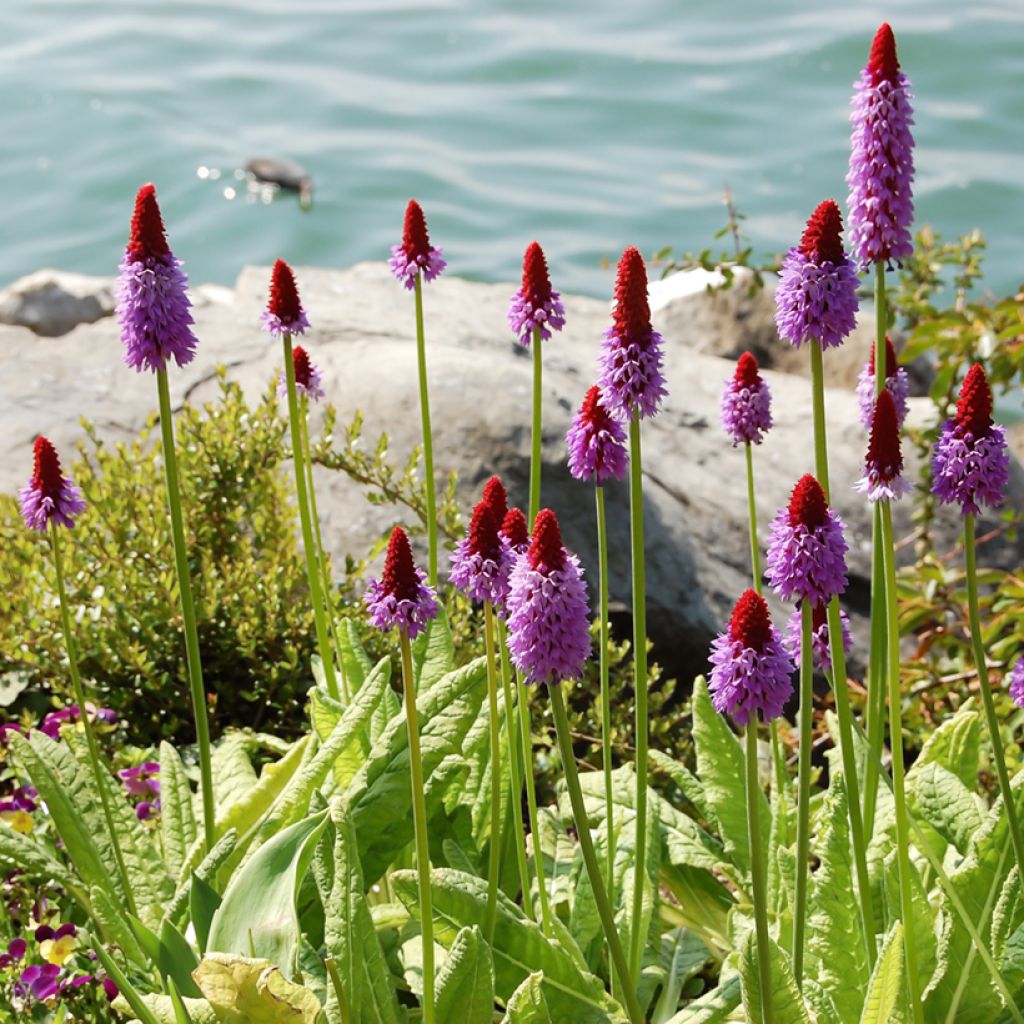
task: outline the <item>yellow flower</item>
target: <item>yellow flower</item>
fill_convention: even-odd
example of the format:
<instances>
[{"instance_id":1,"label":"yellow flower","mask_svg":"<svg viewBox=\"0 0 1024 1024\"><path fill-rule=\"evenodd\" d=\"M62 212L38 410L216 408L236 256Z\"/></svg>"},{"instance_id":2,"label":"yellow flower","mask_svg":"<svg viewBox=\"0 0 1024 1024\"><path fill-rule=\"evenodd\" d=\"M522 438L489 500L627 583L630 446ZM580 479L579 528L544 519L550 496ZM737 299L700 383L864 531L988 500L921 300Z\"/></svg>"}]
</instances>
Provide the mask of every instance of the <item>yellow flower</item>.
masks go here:
<instances>
[{"instance_id":1,"label":"yellow flower","mask_svg":"<svg viewBox=\"0 0 1024 1024\"><path fill-rule=\"evenodd\" d=\"M74 952L77 946L77 938L73 935L67 934L59 938L43 940L40 944L40 953L44 959L51 963L62 967Z\"/></svg>"},{"instance_id":2,"label":"yellow flower","mask_svg":"<svg viewBox=\"0 0 1024 1024\"><path fill-rule=\"evenodd\" d=\"M34 822L31 814L23 810L0 811L0 820L4 821L16 832L23 834L30 834L33 830L34 826Z\"/></svg>"}]
</instances>

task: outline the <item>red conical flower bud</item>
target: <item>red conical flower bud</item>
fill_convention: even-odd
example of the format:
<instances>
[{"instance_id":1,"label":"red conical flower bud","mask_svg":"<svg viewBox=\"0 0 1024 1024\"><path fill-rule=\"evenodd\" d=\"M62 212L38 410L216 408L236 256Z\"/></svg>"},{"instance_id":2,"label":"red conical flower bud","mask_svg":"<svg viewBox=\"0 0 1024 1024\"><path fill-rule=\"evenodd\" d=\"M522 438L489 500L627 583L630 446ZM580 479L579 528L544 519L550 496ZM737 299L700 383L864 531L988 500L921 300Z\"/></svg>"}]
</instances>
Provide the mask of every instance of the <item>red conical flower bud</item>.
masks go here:
<instances>
[{"instance_id":1,"label":"red conical flower bud","mask_svg":"<svg viewBox=\"0 0 1024 1024\"><path fill-rule=\"evenodd\" d=\"M139 188L131 223L131 232L127 250L135 260L166 256L170 251L166 238L165 229L157 202L155 185L148 183Z\"/></svg>"},{"instance_id":2,"label":"red conical flower bud","mask_svg":"<svg viewBox=\"0 0 1024 1024\"><path fill-rule=\"evenodd\" d=\"M821 485L812 475L806 474L798 482L793 489L788 509L790 525L803 525L809 530L813 530L825 524L828 519L828 505Z\"/></svg>"},{"instance_id":3,"label":"red conical flower bud","mask_svg":"<svg viewBox=\"0 0 1024 1024\"><path fill-rule=\"evenodd\" d=\"M305 388L309 389L311 381L311 366L308 354L300 345L293 349L293 360L294 372L296 384Z\"/></svg>"},{"instance_id":4,"label":"red conical flower bud","mask_svg":"<svg viewBox=\"0 0 1024 1024\"><path fill-rule=\"evenodd\" d=\"M406 254L410 259L427 258L430 253L429 236L424 214L418 202L414 199L410 199L405 212L402 245Z\"/></svg>"},{"instance_id":5,"label":"red conical flower bud","mask_svg":"<svg viewBox=\"0 0 1024 1024\"><path fill-rule=\"evenodd\" d=\"M499 476L494 475L486 483L482 492L482 502L490 507L497 529L501 527L508 511L507 492Z\"/></svg>"},{"instance_id":6,"label":"red conical flower bud","mask_svg":"<svg viewBox=\"0 0 1024 1024\"><path fill-rule=\"evenodd\" d=\"M755 356L749 352L744 352L739 358L736 365L734 380L738 387L750 390L756 390L762 382L759 372L759 367Z\"/></svg>"},{"instance_id":7,"label":"red conical flower bud","mask_svg":"<svg viewBox=\"0 0 1024 1024\"><path fill-rule=\"evenodd\" d=\"M381 589L384 594L392 595L401 600L417 600L420 582L416 572L408 538L402 527L395 527L389 540L384 569L381 580Z\"/></svg>"},{"instance_id":8,"label":"red conical flower bud","mask_svg":"<svg viewBox=\"0 0 1024 1024\"><path fill-rule=\"evenodd\" d=\"M648 299L648 283L644 262L639 250L632 246L625 249L618 265L615 293L616 306L613 315L615 328L620 337L629 338L645 337L651 330L651 317Z\"/></svg>"},{"instance_id":9,"label":"red conical flower bud","mask_svg":"<svg viewBox=\"0 0 1024 1024\"><path fill-rule=\"evenodd\" d=\"M521 509L514 507L509 509L504 518L501 529L501 533L509 542L513 549L519 551L529 544L530 538L525 516Z\"/></svg>"},{"instance_id":10,"label":"red conical flower bud","mask_svg":"<svg viewBox=\"0 0 1024 1024\"><path fill-rule=\"evenodd\" d=\"M841 239L842 221L840 210L834 200L830 199L821 202L808 221L800 243L800 250L806 258L817 263L830 262L838 266L844 259L844 252Z\"/></svg>"},{"instance_id":11,"label":"red conical flower bud","mask_svg":"<svg viewBox=\"0 0 1024 1024\"><path fill-rule=\"evenodd\" d=\"M970 368L961 387L956 416L956 422L963 432L968 432L976 439L986 436L992 426L993 400L992 393L984 371L980 364L975 363Z\"/></svg>"},{"instance_id":12,"label":"red conical flower bud","mask_svg":"<svg viewBox=\"0 0 1024 1024\"><path fill-rule=\"evenodd\" d=\"M55 448L47 438L41 435L36 438L34 445L34 468L31 480L31 486L37 489L43 496L57 503L61 496L64 482L61 464Z\"/></svg>"},{"instance_id":13,"label":"red conical flower bud","mask_svg":"<svg viewBox=\"0 0 1024 1024\"><path fill-rule=\"evenodd\" d=\"M895 377L899 367L894 346L890 338L887 335L885 339L886 345L886 379ZM873 376L876 372L876 362L875 347L873 343L870 350L869 365L869 371Z\"/></svg>"},{"instance_id":14,"label":"red conical flower bud","mask_svg":"<svg viewBox=\"0 0 1024 1024\"><path fill-rule=\"evenodd\" d=\"M747 589L738 600L732 613L729 628L729 637L746 647L761 652L772 638L772 626L769 610L764 598L752 589Z\"/></svg>"},{"instance_id":15,"label":"red conical flower bud","mask_svg":"<svg viewBox=\"0 0 1024 1024\"><path fill-rule=\"evenodd\" d=\"M268 312L282 323L287 324L299 322L304 316L293 272L287 263L278 258L273 267L268 306Z\"/></svg>"},{"instance_id":16,"label":"red conical flower bud","mask_svg":"<svg viewBox=\"0 0 1024 1024\"><path fill-rule=\"evenodd\" d=\"M523 264L522 293L524 299L532 306L544 306L551 298L552 289L548 269L543 251L538 242L532 241L525 252Z\"/></svg>"},{"instance_id":17,"label":"red conical flower bud","mask_svg":"<svg viewBox=\"0 0 1024 1024\"><path fill-rule=\"evenodd\" d=\"M866 462L868 466L874 466L882 480L893 480L902 472L903 462L900 439L898 416L891 393L887 390L883 390L876 400L871 429Z\"/></svg>"},{"instance_id":18,"label":"red conical flower bud","mask_svg":"<svg viewBox=\"0 0 1024 1024\"><path fill-rule=\"evenodd\" d=\"M872 85L876 86L883 80L896 84L898 78L899 66L893 32L888 23L883 23L879 28L874 38L867 66L872 78Z\"/></svg>"},{"instance_id":19,"label":"red conical flower bud","mask_svg":"<svg viewBox=\"0 0 1024 1024\"><path fill-rule=\"evenodd\" d=\"M472 554L478 554L488 558L497 559L501 546L499 536L499 527L491 508L483 499L474 508L468 533L468 552Z\"/></svg>"},{"instance_id":20,"label":"red conical flower bud","mask_svg":"<svg viewBox=\"0 0 1024 1024\"><path fill-rule=\"evenodd\" d=\"M528 554L530 567L536 570L542 567L547 571L560 569L565 564L565 553L556 516L551 509L540 509L535 520L533 534Z\"/></svg>"}]
</instances>

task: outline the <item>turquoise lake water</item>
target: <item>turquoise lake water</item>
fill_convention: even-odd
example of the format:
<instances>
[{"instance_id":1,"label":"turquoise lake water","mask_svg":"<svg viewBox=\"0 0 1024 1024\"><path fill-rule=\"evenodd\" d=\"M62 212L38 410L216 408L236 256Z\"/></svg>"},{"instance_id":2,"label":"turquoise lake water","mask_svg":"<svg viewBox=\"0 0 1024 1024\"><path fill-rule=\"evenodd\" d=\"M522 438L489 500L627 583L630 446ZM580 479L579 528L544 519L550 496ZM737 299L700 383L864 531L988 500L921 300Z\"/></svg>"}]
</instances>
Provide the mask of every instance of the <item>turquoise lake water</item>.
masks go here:
<instances>
[{"instance_id":1,"label":"turquoise lake water","mask_svg":"<svg viewBox=\"0 0 1024 1024\"><path fill-rule=\"evenodd\" d=\"M173 246L195 281L232 282L241 265L274 259L339 266L384 255L399 235L405 200L417 196L453 272L485 280L515 279L524 246L536 236L548 251L557 288L607 295L613 264L625 244L700 250L723 223L722 185L731 185L756 253L778 252L795 241L810 210L827 195L845 201L849 95L879 21L890 19L917 96L918 222L930 221L950 236L979 226L990 240L988 283L995 289L1013 289L1024 279L1020 240L1024 219L1024 0L822 4L739 1L723 4L638 0L632 3L439 0L291 0L175 1L3 0L0 16L0 175L5 191L0 284L46 264L93 273L113 273L125 242L134 192L147 179L157 183ZM293 197L263 204L234 174L253 155L290 156L307 165L317 185L314 209L303 215Z\"/></svg>"}]
</instances>

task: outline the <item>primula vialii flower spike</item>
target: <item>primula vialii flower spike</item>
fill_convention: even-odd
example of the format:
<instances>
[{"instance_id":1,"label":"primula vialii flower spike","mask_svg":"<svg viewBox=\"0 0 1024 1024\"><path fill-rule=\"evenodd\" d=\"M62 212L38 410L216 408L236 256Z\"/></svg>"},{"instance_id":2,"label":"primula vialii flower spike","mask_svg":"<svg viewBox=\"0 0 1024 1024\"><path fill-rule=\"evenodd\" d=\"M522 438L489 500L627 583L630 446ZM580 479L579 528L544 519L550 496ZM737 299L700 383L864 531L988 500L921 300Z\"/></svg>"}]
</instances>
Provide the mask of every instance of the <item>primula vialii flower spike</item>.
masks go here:
<instances>
[{"instance_id":1,"label":"primula vialii flower spike","mask_svg":"<svg viewBox=\"0 0 1024 1024\"><path fill-rule=\"evenodd\" d=\"M74 526L74 518L85 510L86 505L79 490L70 479L65 477L55 448L48 439L41 435L36 438L34 445L34 467L32 477L19 492L21 513L27 527L44 533L50 521L69 527Z\"/></svg>"},{"instance_id":2,"label":"primula vialii flower spike","mask_svg":"<svg viewBox=\"0 0 1024 1024\"><path fill-rule=\"evenodd\" d=\"M304 396L314 402L324 397L325 393L322 387L322 375L318 366L311 361L305 349L300 346L296 346L292 353L297 395ZM286 373L282 369L276 389L277 396L283 399L287 398L287 380Z\"/></svg>"},{"instance_id":3,"label":"primula vialii flower spike","mask_svg":"<svg viewBox=\"0 0 1024 1024\"><path fill-rule=\"evenodd\" d=\"M294 336L304 334L310 325L301 303L293 271L285 261L277 259L272 272L267 310L262 314L264 329L273 336L280 337L286 333Z\"/></svg>"},{"instance_id":4,"label":"primula vialii flower spike","mask_svg":"<svg viewBox=\"0 0 1024 1024\"><path fill-rule=\"evenodd\" d=\"M909 386L909 378L905 369L899 365L895 349L890 339L886 336L886 388L892 395L900 425L904 422L908 408ZM862 370L858 378L857 391L860 420L865 429L870 429L876 396L875 349L872 343L869 361Z\"/></svg>"},{"instance_id":5,"label":"primula vialii flower spike","mask_svg":"<svg viewBox=\"0 0 1024 1024\"><path fill-rule=\"evenodd\" d=\"M534 330L539 330L541 338L545 340L550 339L552 330L561 330L565 323L564 310L559 293L552 288L544 254L539 244L534 240L524 254L522 286L512 298L508 316L509 325L521 344L528 346L531 342Z\"/></svg>"},{"instance_id":6,"label":"primula vialii flower spike","mask_svg":"<svg viewBox=\"0 0 1024 1024\"><path fill-rule=\"evenodd\" d=\"M589 389L579 410L575 415L567 435L568 463L571 475L578 480L591 480L600 487L611 478L622 480L627 468L628 459L625 443L625 432L620 422L613 418L601 402L601 390L596 384Z\"/></svg>"},{"instance_id":7,"label":"primula vialii flower spike","mask_svg":"<svg viewBox=\"0 0 1024 1024\"><path fill-rule=\"evenodd\" d=\"M413 289L418 276L421 272L425 281L432 281L445 269L446 263L442 256L442 249L430 244L426 221L421 207L415 199L410 199L405 213L402 242L392 247L392 255L388 262L395 277L409 290Z\"/></svg>"},{"instance_id":8,"label":"primula vialii flower spike","mask_svg":"<svg viewBox=\"0 0 1024 1024\"><path fill-rule=\"evenodd\" d=\"M599 383L605 407L620 419L645 418L655 415L666 392L663 372L663 338L652 328L648 296L647 276L642 256L635 247L629 247L623 253L618 266L612 327L605 334L599 359L600 369Z\"/></svg>"},{"instance_id":9,"label":"primula vialii flower spike","mask_svg":"<svg viewBox=\"0 0 1024 1024\"><path fill-rule=\"evenodd\" d=\"M808 221L800 245L790 249L784 260L776 293L776 324L780 335L796 347L816 339L823 348L838 347L853 329L858 306L856 269L843 250L841 239L842 223L838 207L832 199L821 202Z\"/></svg>"},{"instance_id":10,"label":"primula vialii flower spike","mask_svg":"<svg viewBox=\"0 0 1024 1024\"><path fill-rule=\"evenodd\" d=\"M509 578L515 557L510 545L500 534L500 528L490 505L485 498L476 505L471 521L468 536L459 542L452 556L450 578L452 585L480 603L489 601L501 614L508 594Z\"/></svg>"},{"instance_id":11,"label":"primula vialii flower spike","mask_svg":"<svg viewBox=\"0 0 1024 1024\"><path fill-rule=\"evenodd\" d=\"M745 725L749 717L759 711L767 722L780 715L792 692L792 661L771 621L767 605L763 597L749 588L736 603L727 632L719 634L713 643L710 658L713 667L709 682L713 705L719 712L729 714L739 726Z\"/></svg>"},{"instance_id":12,"label":"primula vialii flower spike","mask_svg":"<svg viewBox=\"0 0 1024 1024\"><path fill-rule=\"evenodd\" d=\"M850 189L848 200L851 246L861 265L899 260L911 254L913 246L910 230L913 219L912 183L914 177L911 94L909 81L899 67L892 30L887 23L880 27L875 37L868 62L856 83L850 120L853 124L849 169L846 179Z\"/></svg>"},{"instance_id":13,"label":"primula vialii flower spike","mask_svg":"<svg viewBox=\"0 0 1024 1024\"><path fill-rule=\"evenodd\" d=\"M813 606L812 615L812 632L811 636L813 665L819 671L825 674L831 674L832 669L831 660L830 641L827 620L827 608L823 603ZM799 606L789 618L784 643L787 650L795 662L799 661L801 648L802 615ZM852 644L849 617L845 610L840 612L844 654L848 654Z\"/></svg>"},{"instance_id":14,"label":"primula vialii flower spike","mask_svg":"<svg viewBox=\"0 0 1024 1024\"><path fill-rule=\"evenodd\" d=\"M589 615L586 589L578 559L567 552L563 546L556 517L550 509L541 509L538 513L529 550L518 557L512 571L508 601L509 650L513 661L527 683L551 683L580 678L590 652Z\"/></svg>"},{"instance_id":15,"label":"primula vialii flower spike","mask_svg":"<svg viewBox=\"0 0 1024 1024\"><path fill-rule=\"evenodd\" d=\"M944 424L932 455L933 492L943 503L959 505L963 514L979 514L983 505L996 506L1002 503L1009 478L1009 458L1005 429L992 421L993 397L985 374L980 364L973 364L962 385L956 415Z\"/></svg>"},{"instance_id":16,"label":"primula vialii flower spike","mask_svg":"<svg viewBox=\"0 0 1024 1024\"><path fill-rule=\"evenodd\" d=\"M772 425L771 406L771 395L767 384L760 375L757 360L751 353L745 352L738 359L734 376L727 382L721 398L721 420L723 428L735 445L747 443L759 444Z\"/></svg>"},{"instance_id":17,"label":"primula vialii flower spike","mask_svg":"<svg viewBox=\"0 0 1024 1024\"><path fill-rule=\"evenodd\" d=\"M119 270L116 313L125 350L124 362L137 370L164 371L170 358L179 366L187 365L194 357L197 340L191 330L192 319L187 291L187 278L168 245L154 185L146 184L138 192L131 224L131 234Z\"/></svg>"},{"instance_id":18,"label":"primula vialii flower spike","mask_svg":"<svg viewBox=\"0 0 1024 1024\"><path fill-rule=\"evenodd\" d=\"M525 515L517 506L508 510L503 521L501 529L502 536L507 540L516 555L523 555L529 547L530 538Z\"/></svg>"},{"instance_id":19,"label":"primula vialii flower spike","mask_svg":"<svg viewBox=\"0 0 1024 1024\"><path fill-rule=\"evenodd\" d=\"M888 390L883 390L877 398L872 418L869 442L864 474L856 486L873 502L883 500L895 501L912 488L902 475L903 467L898 416L892 396Z\"/></svg>"},{"instance_id":20,"label":"primula vialii flower spike","mask_svg":"<svg viewBox=\"0 0 1024 1024\"><path fill-rule=\"evenodd\" d=\"M498 528L500 529L508 512L507 492L499 476L495 475L488 479L483 489L481 500L490 508Z\"/></svg>"},{"instance_id":21,"label":"primula vialii flower spike","mask_svg":"<svg viewBox=\"0 0 1024 1024\"><path fill-rule=\"evenodd\" d=\"M806 475L794 486L789 506L778 513L771 526L767 552L767 579L782 599L796 598L823 605L845 590L847 585L845 554L847 550L841 518L827 504L822 487L812 475Z\"/></svg>"},{"instance_id":22,"label":"primula vialii flower spike","mask_svg":"<svg viewBox=\"0 0 1024 1024\"><path fill-rule=\"evenodd\" d=\"M370 621L379 629L386 630L396 626L405 631L410 639L415 638L437 614L438 607L434 590L426 584L426 574L414 564L407 535L401 527L395 527L389 541L383 574L380 580L371 580L364 598L370 614Z\"/></svg>"}]
</instances>

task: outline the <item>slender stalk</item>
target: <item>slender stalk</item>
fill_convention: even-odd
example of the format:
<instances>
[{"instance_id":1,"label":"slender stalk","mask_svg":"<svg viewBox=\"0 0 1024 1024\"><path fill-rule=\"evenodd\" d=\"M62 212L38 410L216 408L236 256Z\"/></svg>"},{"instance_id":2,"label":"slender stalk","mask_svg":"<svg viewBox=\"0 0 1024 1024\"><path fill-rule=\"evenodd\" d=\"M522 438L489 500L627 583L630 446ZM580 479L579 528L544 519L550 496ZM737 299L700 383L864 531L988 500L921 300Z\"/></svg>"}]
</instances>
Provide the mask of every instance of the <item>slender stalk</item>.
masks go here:
<instances>
[{"instance_id":1,"label":"slender stalk","mask_svg":"<svg viewBox=\"0 0 1024 1024\"><path fill-rule=\"evenodd\" d=\"M502 782L501 775L500 727L497 693L497 673L493 637L494 631L492 606L490 601L485 601L485 642L487 665L491 774L491 801L489 849L488 884L484 931L488 943L492 945L497 911L497 895L500 867L502 814L501 809Z\"/></svg>"},{"instance_id":2,"label":"slender stalk","mask_svg":"<svg viewBox=\"0 0 1024 1024\"><path fill-rule=\"evenodd\" d=\"M324 609L316 547L310 519L310 507L304 463L303 429L300 416L290 333L286 332L282 336L283 353L293 457L294 474L307 577L314 617L318 648L322 663L329 694L334 699L340 698Z\"/></svg>"},{"instance_id":3,"label":"slender stalk","mask_svg":"<svg viewBox=\"0 0 1024 1024\"><path fill-rule=\"evenodd\" d=\"M964 539L970 627L973 653L979 680L997 775L1012 840L1020 879L1024 879L1024 844L1005 760L987 667L981 632L976 565L975 517L971 512L964 516Z\"/></svg>"},{"instance_id":4,"label":"slender stalk","mask_svg":"<svg viewBox=\"0 0 1024 1024\"><path fill-rule=\"evenodd\" d=\"M417 274L415 281L415 308L418 370L426 495L429 552L428 575L430 584L436 587L438 567L438 533L431 422L427 373L422 294L422 274Z\"/></svg>"},{"instance_id":5,"label":"slender stalk","mask_svg":"<svg viewBox=\"0 0 1024 1024\"><path fill-rule=\"evenodd\" d=\"M531 439L531 452L528 523L531 529L540 507L542 423L542 366L541 333L539 329L534 329L532 337L533 365L532 428Z\"/></svg>"},{"instance_id":6,"label":"slender stalk","mask_svg":"<svg viewBox=\"0 0 1024 1024\"><path fill-rule=\"evenodd\" d=\"M79 720L84 728L91 767L94 774L118 874L130 914L137 916L135 901L113 817L109 794L104 783L104 772L94 728L87 710L85 690L80 674L75 640L65 586L61 545L58 526L51 525L49 531L58 591L61 620L74 695L79 711Z\"/></svg>"},{"instance_id":7,"label":"slender stalk","mask_svg":"<svg viewBox=\"0 0 1024 1024\"><path fill-rule=\"evenodd\" d=\"M809 868L809 849L810 845L809 818L813 696L813 671L812 652L813 614L810 602L804 601L801 607L801 655L799 681L800 697L799 726L799 748L795 906L793 918L793 971L798 987L802 984Z\"/></svg>"},{"instance_id":8,"label":"slender stalk","mask_svg":"<svg viewBox=\"0 0 1024 1024\"><path fill-rule=\"evenodd\" d=\"M635 878L631 919L629 962L632 976L639 977L645 937L641 933L644 890L647 886L646 852L648 741L645 564L640 419L635 413L629 424L630 466L630 500L635 711L636 751L636 797Z\"/></svg>"},{"instance_id":9,"label":"slender stalk","mask_svg":"<svg viewBox=\"0 0 1024 1024\"><path fill-rule=\"evenodd\" d=\"M566 783L581 849L614 969L619 978L621 992L626 1001L626 1008L631 1024L643 1024L644 1017L639 1005L636 990L615 925L614 916L604 883L590 834L585 806L576 769L568 721L560 683L556 682L548 686Z\"/></svg>"},{"instance_id":10,"label":"slender stalk","mask_svg":"<svg viewBox=\"0 0 1024 1024\"><path fill-rule=\"evenodd\" d=\"M848 810L856 871L860 913L862 921L868 964L873 967L876 956L874 915L866 859L866 846L861 813L860 787L853 741L853 718L849 697L839 598L834 596L829 603L827 612L832 678L840 736L840 751L848 797ZM822 356L821 343L814 339L811 349L815 457L816 474L827 500L831 500L828 468Z\"/></svg>"},{"instance_id":11,"label":"slender stalk","mask_svg":"<svg viewBox=\"0 0 1024 1024\"><path fill-rule=\"evenodd\" d=\"M410 758L410 767L422 940L423 1024L434 1024L434 951L429 846L428 841L424 781L422 766L411 648L407 631L400 628L400 638L403 676L403 691L407 723Z\"/></svg>"},{"instance_id":12,"label":"slender stalk","mask_svg":"<svg viewBox=\"0 0 1024 1024\"><path fill-rule=\"evenodd\" d=\"M158 370L157 375L162 443L175 562L184 627L187 664L199 756L205 847L209 851L215 840L215 810L213 790L210 734L187 552L181 503L171 404L166 370ZM290 355L287 364L292 367Z\"/></svg>"},{"instance_id":13,"label":"slender stalk","mask_svg":"<svg viewBox=\"0 0 1024 1024\"><path fill-rule=\"evenodd\" d=\"M499 617L495 617L498 630L501 675L503 691L505 724L508 743L511 784L511 800L515 837L515 851L523 900L523 908L530 919L535 920L536 911L531 898L522 809L522 792L524 771L521 760L522 752L518 737L519 731L515 713L511 677L511 668L504 638L504 625Z\"/></svg>"},{"instance_id":14,"label":"slender stalk","mask_svg":"<svg viewBox=\"0 0 1024 1024\"><path fill-rule=\"evenodd\" d=\"M760 565L760 558L758 534L758 527L755 494L752 447L751 442L746 442L745 446L747 477L748 507L748 519L750 540L752 572L754 589L758 594L762 594L762 575Z\"/></svg>"},{"instance_id":15,"label":"slender stalk","mask_svg":"<svg viewBox=\"0 0 1024 1024\"><path fill-rule=\"evenodd\" d=\"M611 733L611 707L608 654L609 634L609 594L607 536L604 491L603 486L595 486L599 560L599 659L601 718L602 763L604 775L606 810L606 837L607 883L610 890L614 887L615 841L614 831Z\"/></svg>"},{"instance_id":16,"label":"slender stalk","mask_svg":"<svg viewBox=\"0 0 1024 1024\"><path fill-rule=\"evenodd\" d=\"M531 829L535 868L537 876L543 928L546 935L550 938L554 937L553 925L549 899L547 891L534 776L531 771L533 762L531 718L526 686L519 677L517 681L517 698L520 720L520 735L525 768L524 775Z\"/></svg>"},{"instance_id":17,"label":"slender stalk","mask_svg":"<svg viewBox=\"0 0 1024 1024\"><path fill-rule=\"evenodd\" d=\"M746 793L749 851L751 867L753 901L754 905L760 986L763 998L761 1009L761 1024L772 1024L774 1016L772 997L771 970L767 906L767 886L760 840L759 805L758 801L761 794L758 772L757 753L757 720L755 711L748 720L746 728Z\"/></svg>"},{"instance_id":18,"label":"slender stalk","mask_svg":"<svg viewBox=\"0 0 1024 1024\"><path fill-rule=\"evenodd\" d=\"M892 757L892 770L901 912L904 928L907 991L916 1024L923 1024L924 1019L918 970L917 940L913 924L911 900L908 814L905 793L901 712L899 639L895 557L890 502L878 502L881 508L882 544L885 566L887 633L887 676Z\"/></svg>"}]
</instances>

